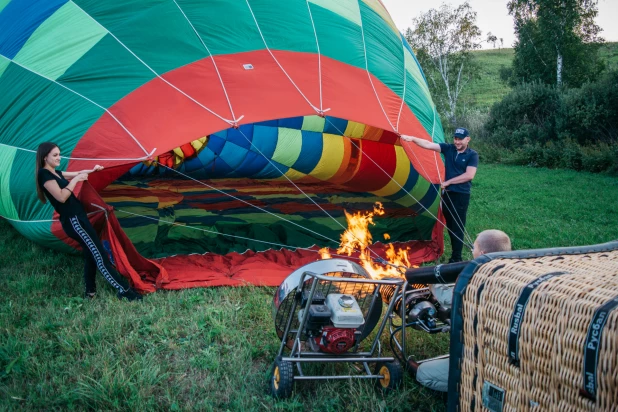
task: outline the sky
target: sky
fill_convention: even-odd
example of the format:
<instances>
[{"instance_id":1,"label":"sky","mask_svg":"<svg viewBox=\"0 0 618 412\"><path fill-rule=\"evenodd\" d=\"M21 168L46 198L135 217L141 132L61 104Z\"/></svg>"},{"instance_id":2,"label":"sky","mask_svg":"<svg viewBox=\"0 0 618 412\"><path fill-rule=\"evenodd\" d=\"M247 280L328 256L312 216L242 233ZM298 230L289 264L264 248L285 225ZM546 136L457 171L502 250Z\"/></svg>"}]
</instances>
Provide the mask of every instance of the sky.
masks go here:
<instances>
[{"instance_id":1,"label":"sky","mask_svg":"<svg viewBox=\"0 0 618 412\"><path fill-rule=\"evenodd\" d=\"M515 39L513 31L513 18L508 15L507 6L508 0L469 0L472 9L477 12L477 24L482 32L482 39L486 38L488 31L504 40L504 47L511 47ZM382 0L392 17L397 27L402 31L411 26L413 18L418 16L422 12L426 12L432 8L438 8L443 2L456 6L462 4L466 0L445 0L432 2L413 0ZM618 0L599 0L598 7L599 13L595 22L604 30L599 34L607 41L618 42L618 25L616 21L618 14ZM494 46L484 43L482 48L491 48Z\"/></svg>"}]
</instances>

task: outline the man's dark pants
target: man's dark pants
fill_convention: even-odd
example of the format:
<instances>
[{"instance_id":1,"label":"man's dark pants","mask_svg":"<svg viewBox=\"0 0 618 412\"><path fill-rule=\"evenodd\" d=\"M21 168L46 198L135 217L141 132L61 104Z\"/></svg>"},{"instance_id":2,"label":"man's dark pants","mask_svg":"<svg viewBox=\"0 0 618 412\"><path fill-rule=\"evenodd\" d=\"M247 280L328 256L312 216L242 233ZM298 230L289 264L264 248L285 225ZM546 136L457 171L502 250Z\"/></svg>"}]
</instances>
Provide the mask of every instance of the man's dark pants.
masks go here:
<instances>
[{"instance_id":1,"label":"man's dark pants","mask_svg":"<svg viewBox=\"0 0 618 412\"><path fill-rule=\"evenodd\" d=\"M448 229L452 247L452 252L451 261L461 261L462 257L463 241L465 240L464 235L467 211L470 199L470 194L449 191L445 191L443 198L443 211L446 221L446 225Z\"/></svg>"}]
</instances>

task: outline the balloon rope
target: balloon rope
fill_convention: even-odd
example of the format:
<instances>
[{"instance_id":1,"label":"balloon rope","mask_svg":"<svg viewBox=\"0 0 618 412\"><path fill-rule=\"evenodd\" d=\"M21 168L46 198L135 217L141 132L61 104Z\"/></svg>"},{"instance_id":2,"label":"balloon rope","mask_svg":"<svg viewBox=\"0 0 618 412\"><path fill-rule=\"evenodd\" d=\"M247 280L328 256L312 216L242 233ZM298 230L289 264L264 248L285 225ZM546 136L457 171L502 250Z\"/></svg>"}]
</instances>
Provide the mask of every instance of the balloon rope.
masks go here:
<instances>
[{"instance_id":1,"label":"balloon rope","mask_svg":"<svg viewBox=\"0 0 618 412\"><path fill-rule=\"evenodd\" d=\"M318 57L318 76L319 90L320 108L320 112L324 114L323 105L322 79L321 53L318 39L317 32L313 18L310 5L308 0L306 2L311 22L313 29L316 42L317 51Z\"/></svg>"},{"instance_id":2,"label":"balloon rope","mask_svg":"<svg viewBox=\"0 0 618 412\"><path fill-rule=\"evenodd\" d=\"M433 109L433 118L432 129L431 138L432 142L435 142L434 138L435 134L436 118L436 108L434 104ZM443 181L438 163L437 156L437 152L433 151L434 158L435 164L439 179L440 183L444 182Z\"/></svg>"},{"instance_id":3,"label":"balloon rope","mask_svg":"<svg viewBox=\"0 0 618 412\"><path fill-rule=\"evenodd\" d=\"M55 222L59 222L59 219L55 219L37 220L26 220L14 219L3 216L0 216L1 217L7 220L15 222L24 223L44 223ZM103 212L100 210L96 211L95 211L87 213L87 216L89 216Z\"/></svg>"},{"instance_id":4,"label":"balloon rope","mask_svg":"<svg viewBox=\"0 0 618 412\"><path fill-rule=\"evenodd\" d=\"M360 24L361 32L361 36L363 43L364 56L365 64L365 69L370 83L377 100L382 111L387 121L393 130L399 135L398 129L393 125L388 116L382 104L370 74L368 66L368 61L366 45L362 15L360 12L360 0L356 0L358 1Z\"/></svg>"},{"instance_id":5,"label":"balloon rope","mask_svg":"<svg viewBox=\"0 0 618 412\"><path fill-rule=\"evenodd\" d=\"M260 150L244 133L240 127L238 130L252 147L262 156L268 161L270 165L274 167L279 173L301 193L323 212L331 219L342 228L345 232L348 228L343 225L335 218L330 214L321 206L316 202L287 176L284 172L280 170L278 166L268 157L263 154ZM369 247L369 245L365 244L359 239L350 231L349 233L363 246L372 253L375 257L380 258L378 254Z\"/></svg>"},{"instance_id":6,"label":"balloon rope","mask_svg":"<svg viewBox=\"0 0 618 412\"><path fill-rule=\"evenodd\" d=\"M277 218L300 228L316 235L322 238L330 241L334 243L339 244L336 240L334 240L327 236L321 234L303 226L297 223L287 219L277 214L271 212L261 207L244 200L222 190L218 189L213 186L201 181L194 178L179 171L162 164L156 161L153 162L184 177L200 184L240 202L273 216Z\"/></svg>"},{"instance_id":7,"label":"balloon rope","mask_svg":"<svg viewBox=\"0 0 618 412\"><path fill-rule=\"evenodd\" d=\"M466 243L456 235L426 207L407 190L402 186L387 172L375 161L368 155L350 138L350 141L360 152L363 156L365 156L380 169L383 173L387 175L391 181L392 181L398 186L410 197L419 205L431 216L438 222L454 235L457 239L461 241L465 244ZM343 132L337 128L338 127L334 124L326 117L326 121L328 121L343 137ZM431 187L434 185L430 183Z\"/></svg>"},{"instance_id":8,"label":"balloon rope","mask_svg":"<svg viewBox=\"0 0 618 412\"><path fill-rule=\"evenodd\" d=\"M255 23L257 29L260 35L266 49L276 63L288 79L296 89L299 93L312 108L317 114L321 115L331 109L325 109L319 108L312 104L309 100L290 76L275 56L272 51L269 47L262 32L258 22L250 4L249 0L245 0L251 14Z\"/></svg>"},{"instance_id":9,"label":"balloon rope","mask_svg":"<svg viewBox=\"0 0 618 412\"><path fill-rule=\"evenodd\" d=\"M174 226L182 227L222 236L233 238L275 246L285 249L306 250L315 253L321 253L320 250L316 250L312 248L292 246L273 242L266 241L235 235L220 232L201 228L193 226L165 220L135 213L115 208L115 211L163 223ZM342 257L348 259L361 260L359 258L346 255L334 254L329 254L332 256Z\"/></svg>"},{"instance_id":10,"label":"balloon rope","mask_svg":"<svg viewBox=\"0 0 618 412\"><path fill-rule=\"evenodd\" d=\"M444 207L457 217L455 222L460 230L464 233L464 237L467 237L469 244L465 246L470 247L474 243L470 235L466 229L465 226L460 224L462 221L447 191L444 191L443 201L446 196L453 206L452 212L444 200L442 203ZM437 161L437 152L433 151L434 159L440 182L442 183L443 181ZM433 143L434 139L436 113L436 109L434 104L433 111L433 122L432 133L431 137ZM436 187L436 191L438 190Z\"/></svg>"},{"instance_id":11,"label":"balloon rope","mask_svg":"<svg viewBox=\"0 0 618 412\"><path fill-rule=\"evenodd\" d=\"M223 81L217 65L213 56L210 50L205 43L202 37L198 32L184 11L177 2L176 0L173 0L176 5L183 15L193 30L207 52L212 62L218 77L227 101L232 117L236 123L241 119L236 119L228 93Z\"/></svg>"},{"instance_id":12,"label":"balloon rope","mask_svg":"<svg viewBox=\"0 0 618 412\"><path fill-rule=\"evenodd\" d=\"M24 69L59 86L80 97L96 106L107 113L113 120L117 122L120 126L134 141L147 156L151 155L149 153L132 133L126 128L124 124L117 119L111 111L83 95L57 81L52 79L25 66L7 57L0 54L0 56L8 60L14 64Z\"/></svg>"},{"instance_id":13,"label":"balloon rope","mask_svg":"<svg viewBox=\"0 0 618 412\"><path fill-rule=\"evenodd\" d=\"M469 243L466 243L466 240L462 240L459 236L455 235L453 231L449 229L444 223L440 222L453 236L472 249L471 245L473 244L471 237L464 227L460 223L461 219L458 214L453 205L453 209L452 211L444 200L441 203L443 207L444 207L448 210L453 214L453 211L457 218L456 223L459 229L461 229L464 234L464 238L468 238L467 239ZM428 174L423 165L418 158L415 152L411 150L412 153L421 167L424 173L428 175ZM438 196L440 196L440 192L438 188L432 184ZM444 191L444 192L448 198L448 192ZM439 221L439 220L436 216L436 220Z\"/></svg>"},{"instance_id":14,"label":"balloon rope","mask_svg":"<svg viewBox=\"0 0 618 412\"><path fill-rule=\"evenodd\" d=\"M89 17L99 26L103 29L111 36L124 48L132 55L145 67L150 71L158 78L165 83L192 101L196 104L221 120L232 126L236 125L238 119L230 120L225 118L204 105L182 90L167 80L158 73L121 41L110 31L92 16L85 11L80 6L73 2L73 4Z\"/></svg>"},{"instance_id":15,"label":"balloon rope","mask_svg":"<svg viewBox=\"0 0 618 412\"><path fill-rule=\"evenodd\" d=\"M156 150L156 148L151 151L151 153L139 158L87 158L67 157L61 156L62 159L71 160L99 161L138 161L136 162L143 161L149 159ZM27 149L2 143L0 143L0 146L10 147L19 150L27 152L36 154L36 150Z\"/></svg>"},{"instance_id":16,"label":"balloon rope","mask_svg":"<svg viewBox=\"0 0 618 412\"><path fill-rule=\"evenodd\" d=\"M399 112L398 114L396 127L398 131L399 129L400 119L402 113L406 95L407 79L407 73L405 63L405 55L406 49L404 44L404 40L403 36L400 35L401 39L403 60L403 75L404 79L403 84L403 90Z\"/></svg>"}]
</instances>

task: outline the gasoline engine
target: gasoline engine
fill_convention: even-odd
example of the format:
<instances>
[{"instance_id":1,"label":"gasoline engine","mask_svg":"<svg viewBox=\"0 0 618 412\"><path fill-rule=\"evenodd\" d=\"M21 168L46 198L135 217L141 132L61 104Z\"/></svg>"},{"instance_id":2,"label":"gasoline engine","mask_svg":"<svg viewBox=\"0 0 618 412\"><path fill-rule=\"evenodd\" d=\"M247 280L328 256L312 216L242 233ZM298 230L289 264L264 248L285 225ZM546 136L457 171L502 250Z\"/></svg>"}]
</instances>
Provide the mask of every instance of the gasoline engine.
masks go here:
<instances>
[{"instance_id":1,"label":"gasoline engine","mask_svg":"<svg viewBox=\"0 0 618 412\"><path fill-rule=\"evenodd\" d=\"M318 291L314 294L312 301L308 302L309 291L305 289L298 315L299 323L305 325L304 329L309 349L315 352L322 352L336 354L341 354L347 352L359 341L361 333L358 329L365 323L365 319L358 303L352 295L337 293L331 293L325 297L322 292ZM303 322L303 316L307 317L306 322Z\"/></svg>"}]
</instances>

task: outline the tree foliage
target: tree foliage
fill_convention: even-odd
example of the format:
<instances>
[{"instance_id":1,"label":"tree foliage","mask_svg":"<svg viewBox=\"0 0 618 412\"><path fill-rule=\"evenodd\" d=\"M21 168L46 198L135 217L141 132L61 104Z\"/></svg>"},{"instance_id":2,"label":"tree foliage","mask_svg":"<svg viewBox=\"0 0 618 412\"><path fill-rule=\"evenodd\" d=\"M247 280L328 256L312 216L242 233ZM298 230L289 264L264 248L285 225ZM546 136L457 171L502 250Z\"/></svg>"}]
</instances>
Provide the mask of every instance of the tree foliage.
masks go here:
<instances>
[{"instance_id":1,"label":"tree foliage","mask_svg":"<svg viewBox=\"0 0 618 412\"><path fill-rule=\"evenodd\" d=\"M618 172L618 75L618 71L604 73L597 81L584 83L580 88L567 88L535 82L518 85L502 100L492 107L482 130L475 134L479 139L482 155L500 161L510 158L517 164L530 164L548 167L564 167L595 172Z\"/></svg>"},{"instance_id":2,"label":"tree foliage","mask_svg":"<svg viewBox=\"0 0 618 412\"><path fill-rule=\"evenodd\" d=\"M415 52L418 60L423 68L431 90L439 110L453 125L456 120L456 113L458 100L464 87L473 77L475 72L471 52L476 49L480 48L480 41L481 32L476 23L476 14L467 2L456 8L446 4L442 4L439 9L431 9L413 20L413 27L407 30L405 36Z\"/></svg>"},{"instance_id":3,"label":"tree foliage","mask_svg":"<svg viewBox=\"0 0 618 412\"><path fill-rule=\"evenodd\" d=\"M593 22L598 12L597 6L598 0L511 0L508 4L509 13L514 16L516 39L511 84L535 81L558 85L566 84L572 87L578 87L585 82L596 79L603 68L603 63L598 57L598 49L603 41L599 36L601 28Z\"/></svg>"},{"instance_id":4,"label":"tree foliage","mask_svg":"<svg viewBox=\"0 0 618 412\"><path fill-rule=\"evenodd\" d=\"M490 32L487 33L486 42L488 43L492 43L494 48L496 47L496 43L498 40L497 36L496 36Z\"/></svg>"}]
</instances>

